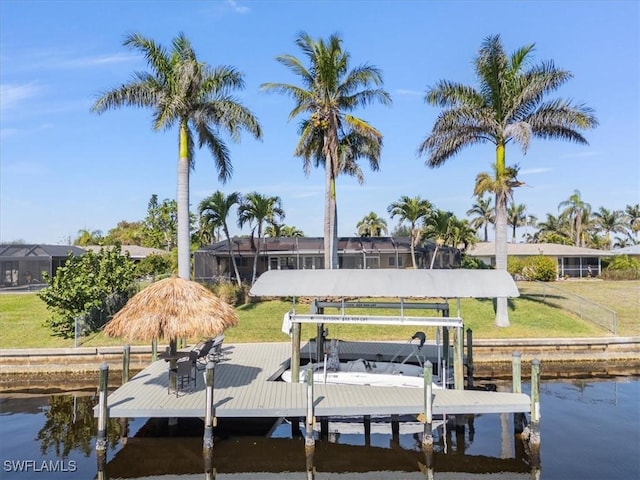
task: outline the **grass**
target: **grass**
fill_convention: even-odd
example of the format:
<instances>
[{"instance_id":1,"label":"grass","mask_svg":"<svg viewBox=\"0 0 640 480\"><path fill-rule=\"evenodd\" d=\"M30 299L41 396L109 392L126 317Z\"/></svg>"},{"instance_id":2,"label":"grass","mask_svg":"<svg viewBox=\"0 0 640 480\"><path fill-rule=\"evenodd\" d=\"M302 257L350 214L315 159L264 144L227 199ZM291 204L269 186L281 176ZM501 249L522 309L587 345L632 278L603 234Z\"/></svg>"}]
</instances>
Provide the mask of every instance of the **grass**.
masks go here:
<instances>
[{"instance_id":1,"label":"grass","mask_svg":"<svg viewBox=\"0 0 640 480\"><path fill-rule=\"evenodd\" d=\"M522 297L510 300L510 328L498 328L494 326L493 302L489 300L462 299L461 312L466 327L473 329L474 338L515 338L607 336L606 331L563 310ZM74 340L52 336L43 323L50 313L36 294L0 294L0 348L73 347ZM580 282L568 281L554 285L611 308L618 312L618 335L640 335L640 281L615 282L611 281L588 280ZM278 300L243 305L236 308L240 320L238 326L225 332L226 340L230 342L253 342L286 341L287 337L280 331L283 314L291 309L292 303ZM413 327L392 328L387 326L327 325L331 337L347 340L408 340L417 328ZM82 346L123 345L123 340L105 337L101 332L81 339ZM398 311L382 309L373 311L355 309L348 310L348 314L398 315ZM315 337L315 326L303 325L302 339ZM308 305L296 304L298 313L308 312ZM407 310L406 315L426 315L423 311ZM451 315L456 315L456 301L451 301ZM427 331L428 338L433 338L433 331ZM526 292L526 285L522 284L520 289Z\"/></svg>"}]
</instances>

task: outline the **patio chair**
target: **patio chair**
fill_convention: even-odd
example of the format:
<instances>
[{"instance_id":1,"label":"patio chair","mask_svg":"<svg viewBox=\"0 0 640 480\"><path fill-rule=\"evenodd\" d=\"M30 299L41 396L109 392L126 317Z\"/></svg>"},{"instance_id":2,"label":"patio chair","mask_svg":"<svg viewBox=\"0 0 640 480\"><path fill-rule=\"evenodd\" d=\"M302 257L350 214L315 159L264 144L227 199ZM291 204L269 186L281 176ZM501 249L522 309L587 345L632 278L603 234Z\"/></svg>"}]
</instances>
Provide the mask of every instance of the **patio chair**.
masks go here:
<instances>
[{"instance_id":1,"label":"patio chair","mask_svg":"<svg viewBox=\"0 0 640 480\"><path fill-rule=\"evenodd\" d=\"M213 343L209 353L209 357L216 363L220 361L224 358L224 354L222 348L224 339L224 335L219 335L213 339Z\"/></svg>"},{"instance_id":2,"label":"patio chair","mask_svg":"<svg viewBox=\"0 0 640 480\"><path fill-rule=\"evenodd\" d=\"M171 377L175 375L175 390L176 398L181 393L191 392L195 387L196 382L195 367L195 362L189 357L180 358L176 363L176 367L169 370L169 381L168 390L171 394L172 381Z\"/></svg>"}]
</instances>

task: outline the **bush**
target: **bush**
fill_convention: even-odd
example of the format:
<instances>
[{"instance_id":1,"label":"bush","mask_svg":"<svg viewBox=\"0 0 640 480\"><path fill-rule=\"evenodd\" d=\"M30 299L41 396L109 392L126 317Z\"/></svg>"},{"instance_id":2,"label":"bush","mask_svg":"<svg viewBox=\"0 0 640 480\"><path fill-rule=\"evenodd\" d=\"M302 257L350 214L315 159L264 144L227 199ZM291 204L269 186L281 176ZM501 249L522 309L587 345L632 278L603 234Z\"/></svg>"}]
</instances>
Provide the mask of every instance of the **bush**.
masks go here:
<instances>
[{"instance_id":1,"label":"bush","mask_svg":"<svg viewBox=\"0 0 640 480\"><path fill-rule=\"evenodd\" d=\"M624 255L619 255L613 257L604 271L601 276L603 279L610 280L640 280L640 262L638 259Z\"/></svg>"},{"instance_id":2,"label":"bush","mask_svg":"<svg viewBox=\"0 0 640 480\"><path fill-rule=\"evenodd\" d=\"M523 262L523 267L521 273L524 278L528 280L534 280L546 282L555 281L557 277L557 262L553 258L541 255L529 257Z\"/></svg>"},{"instance_id":3,"label":"bush","mask_svg":"<svg viewBox=\"0 0 640 480\"><path fill-rule=\"evenodd\" d=\"M209 288L223 301L233 306L244 304L246 293L247 295L247 289L246 285L238 286L235 282L221 281L209 287Z\"/></svg>"},{"instance_id":4,"label":"bush","mask_svg":"<svg viewBox=\"0 0 640 480\"><path fill-rule=\"evenodd\" d=\"M465 269L490 269L491 267L478 258L471 257L464 255L462 259L461 266L460 268Z\"/></svg>"},{"instance_id":5,"label":"bush","mask_svg":"<svg viewBox=\"0 0 640 480\"><path fill-rule=\"evenodd\" d=\"M513 276L523 276L523 268L526 266L523 260L517 257L513 257L509 256L507 260L507 271Z\"/></svg>"},{"instance_id":6,"label":"bush","mask_svg":"<svg viewBox=\"0 0 640 480\"><path fill-rule=\"evenodd\" d=\"M173 260L171 253L168 253L164 255L158 255L152 254L142 259L136 266L136 276L139 278L150 276L154 276L172 274Z\"/></svg>"}]
</instances>

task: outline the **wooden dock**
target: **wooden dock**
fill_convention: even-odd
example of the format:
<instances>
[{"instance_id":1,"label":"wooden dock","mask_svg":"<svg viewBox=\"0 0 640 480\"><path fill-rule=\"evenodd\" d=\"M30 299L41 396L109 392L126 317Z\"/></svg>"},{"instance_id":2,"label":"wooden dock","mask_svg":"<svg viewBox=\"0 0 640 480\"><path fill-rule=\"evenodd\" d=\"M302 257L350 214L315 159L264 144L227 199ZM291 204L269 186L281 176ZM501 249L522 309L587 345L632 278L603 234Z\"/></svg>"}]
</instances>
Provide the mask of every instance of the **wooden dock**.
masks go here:
<instances>
[{"instance_id":1,"label":"wooden dock","mask_svg":"<svg viewBox=\"0 0 640 480\"><path fill-rule=\"evenodd\" d=\"M244 418L253 417L305 417L308 387L304 384L290 384L277 380L281 372L290 366L291 348L290 343L227 344L223 347L224 359L215 365L215 375L213 400L216 417ZM203 370L197 372L196 388L192 392L182 393L178 396L168 392L168 363L160 359L150 365L108 396L107 402L108 416L112 418L163 417L204 417L206 398ZM416 415L424 412L423 389L315 384L314 386L314 410L317 417L379 415ZM531 401L527 394L465 390L434 389L433 414L530 413ZM386 359L395 354L402 345L397 343L373 342L340 342L341 355ZM300 355L304 361L314 349L307 344ZM96 406L95 416L100 415Z\"/></svg>"}]
</instances>

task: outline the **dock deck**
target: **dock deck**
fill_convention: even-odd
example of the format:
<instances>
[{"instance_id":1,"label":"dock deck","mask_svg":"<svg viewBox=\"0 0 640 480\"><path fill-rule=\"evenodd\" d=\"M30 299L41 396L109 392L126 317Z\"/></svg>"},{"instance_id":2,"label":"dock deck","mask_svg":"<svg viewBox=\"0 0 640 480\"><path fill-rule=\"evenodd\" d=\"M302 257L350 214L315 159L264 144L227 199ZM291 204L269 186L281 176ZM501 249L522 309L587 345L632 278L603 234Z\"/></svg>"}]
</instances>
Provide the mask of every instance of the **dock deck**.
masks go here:
<instances>
[{"instance_id":1,"label":"dock deck","mask_svg":"<svg viewBox=\"0 0 640 480\"><path fill-rule=\"evenodd\" d=\"M240 418L253 417L304 417L306 412L307 384L291 384L276 380L280 373L290 365L291 346L287 343L261 343L224 345L225 358L215 365L214 398L215 416ZM206 394L202 370L198 371L196 388L191 392L177 395L168 393L168 364L163 360L154 362L108 396L107 402L108 414L110 418L163 417L204 417ZM377 415L406 415L423 413L423 389L314 384L314 388L315 415L319 417ZM525 394L463 390L434 389L433 414L530 413L530 397ZM382 356L386 358L403 345L395 343L363 342L341 342L340 348L341 354ZM308 343L301 357L308 356Z\"/></svg>"}]
</instances>

